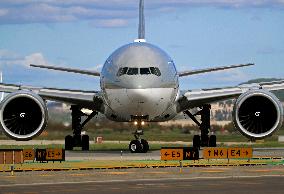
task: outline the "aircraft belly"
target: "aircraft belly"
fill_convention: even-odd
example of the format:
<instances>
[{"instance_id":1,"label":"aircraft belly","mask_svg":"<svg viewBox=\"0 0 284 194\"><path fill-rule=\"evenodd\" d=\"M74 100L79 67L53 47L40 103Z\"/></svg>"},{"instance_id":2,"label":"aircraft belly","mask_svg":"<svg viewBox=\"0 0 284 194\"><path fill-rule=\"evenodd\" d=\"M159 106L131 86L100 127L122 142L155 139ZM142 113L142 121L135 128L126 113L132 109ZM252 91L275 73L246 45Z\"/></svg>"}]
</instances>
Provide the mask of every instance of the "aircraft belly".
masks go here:
<instances>
[{"instance_id":1,"label":"aircraft belly","mask_svg":"<svg viewBox=\"0 0 284 194\"><path fill-rule=\"evenodd\" d=\"M111 109L120 117L126 118L130 118L131 115L135 115L142 116L149 115L149 120L150 120L160 115L169 108L172 104L174 100L176 90L173 88L149 88L147 89L107 89L106 91Z\"/></svg>"}]
</instances>

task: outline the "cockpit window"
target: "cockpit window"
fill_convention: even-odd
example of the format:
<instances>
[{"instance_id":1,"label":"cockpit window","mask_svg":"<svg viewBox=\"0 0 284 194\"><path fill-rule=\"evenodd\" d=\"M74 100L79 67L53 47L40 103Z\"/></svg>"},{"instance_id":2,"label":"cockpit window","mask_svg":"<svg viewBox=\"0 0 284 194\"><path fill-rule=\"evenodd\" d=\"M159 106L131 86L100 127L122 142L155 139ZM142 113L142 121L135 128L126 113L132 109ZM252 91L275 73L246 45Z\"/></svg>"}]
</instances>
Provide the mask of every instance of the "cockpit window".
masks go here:
<instances>
[{"instance_id":1,"label":"cockpit window","mask_svg":"<svg viewBox=\"0 0 284 194\"><path fill-rule=\"evenodd\" d=\"M129 68L127 72L128 75L137 75L138 73L138 68Z\"/></svg>"},{"instance_id":2,"label":"cockpit window","mask_svg":"<svg viewBox=\"0 0 284 194\"><path fill-rule=\"evenodd\" d=\"M142 75L146 75L151 74L150 69L148 68L140 68L140 74Z\"/></svg>"},{"instance_id":3,"label":"cockpit window","mask_svg":"<svg viewBox=\"0 0 284 194\"><path fill-rule=\"evenodd\" d=\"M160 72L159 68L155 67L150 67L151 73L158 76L161 76L161 72Z\"/></svg>"},{"instance_id":4,"label":"cockpit window","mask_svg":"<svg viewBox=\"0 0 284 194\"><path fill-rule=\"evenodd\" d=\"M119 76L121 76L127 73L128 67L122 67L124 68L119 68L119 70L117 74Z\"/></svg>"},{"instance_id":5,"label":"cockpit window","mask_svg":"<svg viewBox=\"0 0 284 194\"><path fill-rule=\"evenodd\" d=\"M157 76L161 76L161 72L160 72L159 68L155 67L143 68L132 68L126 67L122 67L118 69L117 76L121 76L126 74L129 75L136 75L140 74L141 75L147 75L152 74Z\"/></svg>"}]
</instances>

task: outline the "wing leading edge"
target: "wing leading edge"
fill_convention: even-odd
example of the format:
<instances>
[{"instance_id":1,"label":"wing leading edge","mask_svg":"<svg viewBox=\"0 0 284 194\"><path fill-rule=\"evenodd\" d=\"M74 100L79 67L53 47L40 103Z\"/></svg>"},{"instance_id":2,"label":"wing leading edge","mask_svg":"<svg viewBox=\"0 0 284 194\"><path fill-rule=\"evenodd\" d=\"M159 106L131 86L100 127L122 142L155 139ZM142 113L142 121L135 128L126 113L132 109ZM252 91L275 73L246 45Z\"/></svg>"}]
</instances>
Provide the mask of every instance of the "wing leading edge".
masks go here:
<instances>
[{"instance_id":1,"label":"wing leading edge","mask_svg":"<svg viewBox=\"0 0 284 194\"><path fill-rule=\"evenodd\" d=\"M266 82L249 84L245 84L234 87L220 88L206 89L198 90L194 90L183 92L182 92L181 96L178 101L178 105L179 112L182 111L192 108L202 106L200 105L208 104L224 100L235 98L242 94L243 93L249 90L253 90L262 89L270 91L284 90L284 80L280 80L282 81Z\"/></svg>"},{"instance_id":2,"label":"wing leading edge","mask_svg":"<svg viewBox=\"0 0 284 194\"><path fill-rule=\"evenodd\" d=\"M230 69L244 67L251 66L255 65L253 63L249 63L247 64L242 64L236 65L224 66L212 68L203 69L187 71L180 72L178 73L179 77L187 76L192 75L204 73L217 71Z\"/></svg>"},{"instance_id":3,"label":"wing leading edge","mask_svg":"<svg viewBox=\"0 0 284 194\"><path fill-rule=\"evenodd\" d=\"M95 71L85 70L71 68L61 67L52 66L44 65L40 65L30 64L31 67L34 67L47 69L61 71L70 72L75 73L88 75L93 76L100 76L100 73Z\"/></svg>"},{"instance_id":4,"label":"wing leading edge","mask_svg":"<svg viewBox=\"0 0 284 194\"><path fill-rule=\"evenodd\" d=\"M37 94L43 98L43 99L48 100L61 102L78 105L84 107L82 108L87 108L95 110L101 112L103 108L103 101L101 96L99 92L95 91L72 90L67 89L49 88L40 87L26 86L10 84L0 84L0 91L2 92L11 93L16 92L21 90L30 91L31 91Z\"/></svg>"}]
</instances>

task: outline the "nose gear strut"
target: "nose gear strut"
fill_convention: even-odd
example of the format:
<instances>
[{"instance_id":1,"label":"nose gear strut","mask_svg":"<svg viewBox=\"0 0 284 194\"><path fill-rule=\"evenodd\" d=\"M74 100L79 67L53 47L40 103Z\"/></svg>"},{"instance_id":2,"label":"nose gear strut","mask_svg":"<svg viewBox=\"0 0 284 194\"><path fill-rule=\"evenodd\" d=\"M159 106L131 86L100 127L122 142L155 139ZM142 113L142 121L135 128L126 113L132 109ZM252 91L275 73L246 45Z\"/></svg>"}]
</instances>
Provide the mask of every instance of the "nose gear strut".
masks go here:
<instances>
[{"instance_id":1,"label":"nose gear strut","mask_svg":"<svg viewBox=\"0 0 284 194\"><path fill-rule=\"evenodd\" d=\"M142 123L143 122L145 121L137 120L139 121L134 121L137 122L137 129L133 134L135 138L135 140L132 140L129 145L129 149L131 153L147 153L149 150L149 146L148 142L144 139L141 139L141 137L144 133L143 134Z\"/></svg>"}]
</instances>

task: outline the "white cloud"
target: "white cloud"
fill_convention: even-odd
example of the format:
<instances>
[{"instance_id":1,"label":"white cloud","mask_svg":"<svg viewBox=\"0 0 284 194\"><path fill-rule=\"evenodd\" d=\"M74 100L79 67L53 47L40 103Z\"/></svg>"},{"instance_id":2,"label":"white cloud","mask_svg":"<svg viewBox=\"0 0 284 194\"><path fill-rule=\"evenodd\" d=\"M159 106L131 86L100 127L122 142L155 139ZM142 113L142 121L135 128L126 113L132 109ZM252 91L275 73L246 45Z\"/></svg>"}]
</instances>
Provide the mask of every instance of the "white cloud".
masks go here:
<instances>
[{"instance_id":1,"label":"white cloud","mask_svg":"<svg viewBox=\"0 0 284 194\"><path fill-rule=\"evenodd\" d=\"M99 27L119 27L128 25L130 20L138 17L137 11L138 9L138 0L109 0L105 1L99 0L52 0L1 0L0 19L0 24L23 23L39 23L62 22L79 21L84 20L95 21L99 21ZM274 7L278 9L284 7L284 0L145 0L145 7L151 12L158 14L162 12L167 12L168 9L174 10L180 8L205 7L205 6L218 7L224 8L225 7L239 9L239 8L262 7L267 7L271 8Z\"/></svg>"},{"instance_id":2,"label":"white cloud","mask_svg":"<svg viewBox=\"0 0 284 194\"><path fill-rule=\"evenodd\" d=\"M180 83L182 90L189 89L210 88L221 87L234 86L244 82L253 78L250 75L246 73L245 69L233 69L231 70L226 70L222 71L205 73L186 77L181 80Z\"/></svg>"},{"instance_id":3,"label":"white cloud","mask_svg":"<svg viewBox=\"0 0 284 194\"><path fill-rule=\"evenodd\" d=\"M9 10L7 9L0 9L0 17L8 14Z\"/></svg>"},{"instance_id":4,"label":"white cloud","mask_svg":"<svg viewBox=\"0 0 284 194\"><path fill-rule=\"evenodd\" d=\"M42 53L35 53L31 54L27 56L26 55L23 61L24 65L29 66L31 64L45 65L49 65L50 64L44 57Z\"/></svg>"},{"instance_id":5,"label":"white cloud","mask_svg":"<svg viewBox=\"0 0 284 194\"><path fill-rule=\"evenodd\" d=\"M105 19L101 20L93 21L91 24L97 27L113 28L122 27L124 27L128 25L128 20L124 19Z\"/></svg>"},{"instance_id":6,"label":"white cloud","mask_svg":"<svg viewBox=\"0 0 284 194\"><path fill-rule=\"evenodd\" d=\"M213 72L212 75L211 74L213 80L223 82L242 82L248 79L249 79L249 77L243 70L237 69L234 69L230 70L226 70L218 72Z\"/></svg>"},{"instance_id":7,"label":"white cloud","mask_svg":"<svg viewBox=\"0 0 284 194\"><path fill-rule=\"evenodd\" d=\"M17 65L25 66L27 67L31 64L48 65L52 64L48 62L45 58L42 53L33 53L26 56L21 56L16 53L13 52L8 50L0 50L0 65L2 68L6 66Z\"/></svg>"}]
</instances>

